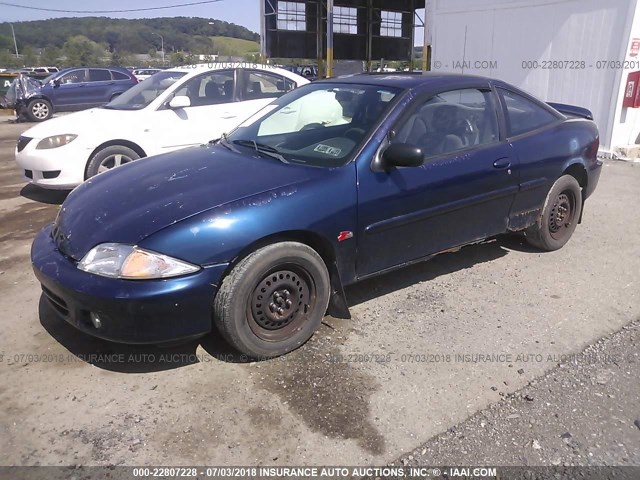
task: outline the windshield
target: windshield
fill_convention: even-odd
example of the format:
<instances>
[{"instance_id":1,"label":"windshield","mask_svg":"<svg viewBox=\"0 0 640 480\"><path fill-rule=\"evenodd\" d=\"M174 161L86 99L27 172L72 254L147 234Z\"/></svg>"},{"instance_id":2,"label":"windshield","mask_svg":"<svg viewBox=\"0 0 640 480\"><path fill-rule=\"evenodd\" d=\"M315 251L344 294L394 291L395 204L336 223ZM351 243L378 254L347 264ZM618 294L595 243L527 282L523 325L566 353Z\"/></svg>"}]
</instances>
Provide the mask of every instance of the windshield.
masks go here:
<instances>
[{"instance_id":1,"label":"windshield","mask_svg":"<svg viewBox=\"0 0 640 480\"><path fill-rule=\"evenodd\" d=\"M119 110L139 110L147 106L168 88L184 76L188 72L159 72L139 83L123 93L103 107L105 108Z\"/></svg>"},{"instance_id":2,"label":"windshield","mask_svg":"<svg viewBox=\"0 0 640 480\"><path fill-rule=\"evenodd\" d=\"M60 73L57 71L53 73L45 78L41 80L42 84L45 85L55 78Z\"/></svg>"},{"instance_id":3,"label":"windshield","mask_svg":"<svg viewBox=\"0 0 640 480\"><path fill-rule=\"evenodd\" d=\"M298 163L330 168L346 164L380 121L400 92L400 89L367 85L347 84L316 83L307 85L285 95L237 128L226 140L237 145L280 156L288 163Z\"/></svg>"}]
</instances>

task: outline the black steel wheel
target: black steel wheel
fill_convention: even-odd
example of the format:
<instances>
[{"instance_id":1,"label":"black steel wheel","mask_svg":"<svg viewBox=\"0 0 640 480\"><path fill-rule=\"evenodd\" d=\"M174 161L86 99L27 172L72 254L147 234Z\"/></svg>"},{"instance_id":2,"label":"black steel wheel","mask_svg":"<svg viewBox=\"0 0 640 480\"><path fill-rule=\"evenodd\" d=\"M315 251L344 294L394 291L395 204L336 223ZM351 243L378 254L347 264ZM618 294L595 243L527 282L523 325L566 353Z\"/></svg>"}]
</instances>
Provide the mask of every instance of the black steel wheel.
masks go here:
<instances>
[{"instance_id":1,"label":"black steel wheel","mask_svg":"<svg viewBox=\"0 0 640 480\"><path fill-rule=\"evenodd\" d=\"M240 261L223 281L221 287L214 300L214 321L219 331L230 344L242 353L252 358L268 358L288 353L306 342L319 326L326 311L330 293L330 283L328 271L321 257L307 245L295 242L281 242L258 249Z\"/></svg>"},{"instance_id":2,"label":"black steel wheel","mask_svg":"<svg viewBox=\"0 0 640 480\"><path fill-rule=\"evenodd\" d=\"M582 193L581 188L574 176L564 175L557 180L548 193L542 213L538 222L527 229L524 234L530 244L545 251L553 251L561 248L568 242L576 228L582 211Z\"/></svg>"}]
</instances>

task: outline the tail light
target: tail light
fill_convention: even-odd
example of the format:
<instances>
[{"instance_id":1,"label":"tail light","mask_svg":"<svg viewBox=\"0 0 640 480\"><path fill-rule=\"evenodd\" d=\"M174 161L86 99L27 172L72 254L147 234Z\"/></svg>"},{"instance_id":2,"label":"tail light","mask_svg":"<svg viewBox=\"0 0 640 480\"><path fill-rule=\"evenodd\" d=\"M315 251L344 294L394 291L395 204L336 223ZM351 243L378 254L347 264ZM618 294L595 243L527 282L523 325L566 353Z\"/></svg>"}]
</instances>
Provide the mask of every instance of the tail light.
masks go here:
<instances>
[{"instance_id":1,"label":"tail light","mask_svg":"<svg viewBox=\"0 0 640 480\"><path fill-rule=\"evenodd\" d=\"M585 155L588 159L596 160L599 148L600 142L599 137L600 136L596 137L594 141L586 148Z\"/></svg>"}]
</instances>

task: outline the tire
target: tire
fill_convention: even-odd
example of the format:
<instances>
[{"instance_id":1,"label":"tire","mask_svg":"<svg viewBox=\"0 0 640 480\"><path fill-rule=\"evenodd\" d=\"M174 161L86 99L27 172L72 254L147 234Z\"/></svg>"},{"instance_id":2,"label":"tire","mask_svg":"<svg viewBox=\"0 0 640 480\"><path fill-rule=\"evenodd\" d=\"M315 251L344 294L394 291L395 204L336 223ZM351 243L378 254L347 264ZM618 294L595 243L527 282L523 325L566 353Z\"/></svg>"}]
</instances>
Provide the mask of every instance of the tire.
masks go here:
<instances>
[{"instance_id":1,"label":"tire","mask_svg":"<svg viewBox=\"0 0 640 480\"><path fill-rule=\"evenodd\" d=\"M577 180L572 175L564 175L554 183L547 196L541 217L537 223L525 230L525 236L530 245L545 251L554 251L563 247L569 240L574 232L581 215L582 207L582 192Z\"/></svg>"},{"instance_id":2,"label":"tire","mask_svg":"<svg viewBox=\"0 0 640 480\"><path fill-rule=\"evenodd\" d=\"M26 114L29 120L33 122L41 122L51 118L53 113L52 106L50 102L44 99L33 99L27 104Z\"/></svg>"},{"instance_id":3,"label":"tire","mask_svg":"<svg viewBox=\"0 0 640 480\"><path fill-rule=\"evenodd\" d=\"M330 295L330 277L322 258L309 246L295 242L281 242L261 248L252 253L239 262L224 280L214 300L213 314L216 327L229 344L243 354L254 359L271 358L290 352L304 344L314 333L320 325L327 309Z\"/></svg>"},{"instance_id":4,"label":"tire","mask_svg":"<svg viewBox=\"0 0 640 480\"><path fill-rule=\"evenodd\" d=\"M96 175L112 169L129 162L139 159L140 155L133 150L127 147L119 145L113 145L99 150L90 160L87 165L86 176L87 179Z\"/></svg>"}]
</instances>

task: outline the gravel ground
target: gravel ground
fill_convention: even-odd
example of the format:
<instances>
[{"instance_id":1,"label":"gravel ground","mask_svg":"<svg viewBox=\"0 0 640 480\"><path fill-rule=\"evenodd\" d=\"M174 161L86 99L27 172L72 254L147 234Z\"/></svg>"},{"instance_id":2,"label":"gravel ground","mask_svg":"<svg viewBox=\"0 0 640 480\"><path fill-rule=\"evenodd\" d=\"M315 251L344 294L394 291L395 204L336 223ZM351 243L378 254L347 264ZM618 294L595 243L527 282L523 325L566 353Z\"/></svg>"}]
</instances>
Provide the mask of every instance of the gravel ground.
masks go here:
<instances>
[{"instance_id":1,"label":"gravel ground","mask_svg":"<svg viewBox=\"0 0 640 480\"><path fill-rule=\"evenodd\" d=\"M566 356L557 367L517 392L507 395L500 401L481 411L397 460L398 465L478 465L617 466L640 466L640 319L589 346L579 354ZM633 473L640 474L640 467Z\"/></svg>"}]
</instances>

